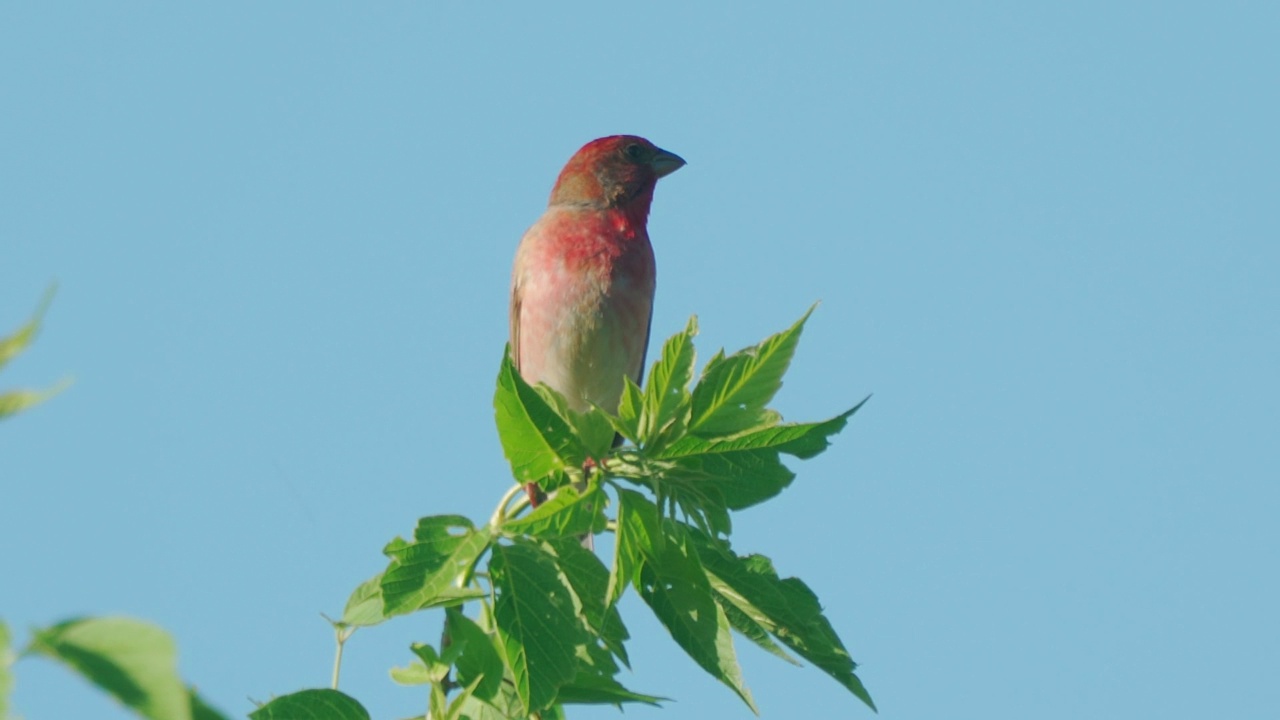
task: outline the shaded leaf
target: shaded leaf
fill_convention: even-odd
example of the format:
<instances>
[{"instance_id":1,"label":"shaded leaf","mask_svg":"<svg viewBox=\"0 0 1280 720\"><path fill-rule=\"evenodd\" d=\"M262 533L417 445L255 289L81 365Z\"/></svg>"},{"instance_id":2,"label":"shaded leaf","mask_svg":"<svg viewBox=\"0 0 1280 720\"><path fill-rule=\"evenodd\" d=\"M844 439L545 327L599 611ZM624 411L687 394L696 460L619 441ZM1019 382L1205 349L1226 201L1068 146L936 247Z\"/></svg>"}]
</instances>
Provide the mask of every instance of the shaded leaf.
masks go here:
<instances>
[{"instance_id":1,"label":"shaded leaf","mask_svg":"<svg viewBox=\"0 0 1280 720\"><path fill-rule=\"evenodd\" d=\"M634 584L637 580L637 572L644 557L655 557L662 551L663 539L658 508L642 494L631 490L617 489L618 501L614 561L609 578L606 593L607 604L611 606L617 602L628 584Z\"/></svg>"},{"instance_id":2,"label":"shaded leaf","mask_svg":"<svg viewBox=\"0 0 1280 720\"><path fill-rule=\"evenodd\" d=\"M572 591L565 583L553 557L535 546L519 541L512 545L495 545L489 567L497 597L494 607L494 618L505 661L511 673L524 715L541 710L552 703L559 687L573 678L575 671L575 646L587 641L586 633L576 614Z\"/></svg>"},{"instance_id":3,"label":"shaded leaf","mask_svg":"<svg viewBox=\"0 0 1280 720\"><path fill-rule=\"evenodd\" d=\"M645 560L640 567L640 594L674 639L699 666L733 690L754 712L758 711L742 677L733 647L731 629L726 615L716 602L697 555L690 546L684 526L667 520L663 526L666 537L661 553L655 558Z\"/></svg>"},{"instance_id":4,"label":"shaded leaf","mask_svg":"<svg viewBox=\"0 0 1280 720\"><path fill-rule=\"evenodd\" d=\"M613 654L629 666L629 661L624 644L629 635L616 607L606 602L606 593L609 581L609 571L594 552L585 549L576 538L564 538L551 543L557 557L557 563L578 600L583 620Z\"/></svg>"},{"instance_id":5,"label":"shaded leaf","mask_svg":"<svg viewBox=\"0 0 1280 720\"><path fill-rule=\"evenodd\" d=\"M555 702L565 704L604 704L620 706L624 703L642 703L658 707L660 702L669 701L668 698L637 693L629 690L609 676L587 673L582 673L561 688Z\"/></svg>"},{"instance_id":6,"label":"shaded leaf","mask_svg":"<svg viewBox=\"0 0 1280 720\"><path fill-rule=\"evenodd\" d=\"M474 694L485 701L493 698L500 688L503 677L503 662L492 636L487 633L474 621L464 615L460 609L451 608L446 611L446 629L451 642L460 645L463 650L455 663L458 683L465 685L475 684Z\"/></svg>"},{"instance_id":7,"label":"shaded leaf","mask_svg":"<svg viewBox=\"0 0 1280 720\"><path fill-rule=\"evenodd\" d=\"M273 699L248 715L251 720L371 720L368 712L353 698L339 691L330 689L308 689Z\"/></svg>"},{"instance_id":8,"label":"shaded leaf","mask_svg":"<svg viewBox=\"0 0 1280 720\"><path fill-rule=\"evenodd\" d=\"M818 599L803 582L795 578L779 579L769 559L761 555L737 556L724 541L693 535L698 554L713 585L720 587L720 594L788 647L826 672L874 710L875 705L854 671L856 667L839 638L824 615Z\"/></svg>"}]
</instances>

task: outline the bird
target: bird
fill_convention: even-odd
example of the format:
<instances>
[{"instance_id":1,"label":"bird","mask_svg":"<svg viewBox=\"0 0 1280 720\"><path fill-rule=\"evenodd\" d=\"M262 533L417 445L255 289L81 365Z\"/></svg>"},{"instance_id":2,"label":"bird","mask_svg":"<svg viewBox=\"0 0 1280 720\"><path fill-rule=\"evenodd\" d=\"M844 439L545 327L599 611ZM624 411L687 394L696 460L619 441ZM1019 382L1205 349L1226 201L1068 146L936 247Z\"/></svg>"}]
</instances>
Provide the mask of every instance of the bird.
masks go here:
<instances>
[{"instance_id":1,"label":"bird","mask_svg":"<svg viewBox=\"0 0 1280 720\"><path fill-rule=\"evenodd\" d=\"M571 157L558 176L544 214L523 234L514 259L510 298L510 348L515 367L528 384L544 383L563 395L569 407L581 413L594 406L616 414L626 377L640 385L649 338L656 281L655 258L646 226L657 181L687 164L681 157L635 135L613 135L588 142Z\"/></svg>"}]
</instances>

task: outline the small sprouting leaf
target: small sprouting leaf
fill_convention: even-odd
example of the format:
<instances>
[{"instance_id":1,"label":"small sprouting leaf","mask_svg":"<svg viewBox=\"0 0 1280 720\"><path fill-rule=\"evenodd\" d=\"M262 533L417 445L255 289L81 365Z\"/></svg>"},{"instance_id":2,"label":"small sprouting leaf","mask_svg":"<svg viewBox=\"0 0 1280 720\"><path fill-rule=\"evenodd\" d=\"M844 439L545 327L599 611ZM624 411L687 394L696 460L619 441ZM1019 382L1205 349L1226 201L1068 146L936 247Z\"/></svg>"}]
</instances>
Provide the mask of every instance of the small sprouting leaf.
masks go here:
<instances>
[{"instance_id":1,"label":"small sprouting leaf","mask_svg":"<svg viewBox=\"0 0 1280 720\"><path fill-rule=\"evenodd\" d=\"M435 604L455 604L456 593L451 593L451 587L460 575L475 563L488 547L491 537L488 528L476 529L467 518L460 516L433 516L420 519L412 542L408 543L398 539L389 544L384 552L393 560L380 581L385 617L407 613Z\"/></svg>"},{"instance_id":2,"label":"small sprouting leaf","mask_svg":"<svg viewBox=\"0 0 1280 720\"><path fill-rule=\"evenodd\" d=\"M499 690L503 677L503 663L492 637L475 622L466 616L458 608L449 608L446 612L446 625L447 633L453 643L461 646L461 653L455 663L458 683L466 685L474 685L474 695L483 700L491 700Z\"/></svg>"},{"instance_id":3,"label":"small sprouting leaf","mask_svg":"<svg viewBox=\"0 0 1280 720\"><path fill-rule=\"evenodd\" d=\"M308 689L275 698L249 714L250 720L370 720L370 715L355 699L337 690L329 689Z\"/></svg>"},{"instance_id":4,"label":"small sprouting leaf","mask_svg":"<svg viewBox=\"0 0 1280 720\"><path fill-rule=\"evenodd\" d=\"M637 570L645 556L654 557L661 553L663 544L658 507L642 494L633 490L617 489L618 503L614 562L609 577L606 595L608 605L613 606L622 595L627 585L635 583Z\"/></svg>"},{"instance_id":5,"label":"small sprouting leaf","mask_svg":"<svg viewBox=\"0 0 1280 720\"><path fill-rule=\"evenodd\" d=\"M546 708L554 701L558 688L573 678L575 671L575 646L587 641L586 631L576 614L572 590L567 586L551 554L536 546L519 541L511 545L498 545L494 547L489 567L497 597L493 610L499 640L522 707L521 717Z\"/></svg>"},{"instance_id":6,"label":"small sprouting leaf","mask_svg":"<svg viewBox=\"0 0 1280 720\"><path fill-rule=\"evenodd\" d=\"M608 497L601 490L598 480L592 479L582 493L572 486L563 486L557 490L555 496L540 505L527 516L506 522L501 529L505 532L515 534L523 534L541 538L551 538L598 533L606 527L607 519L603 511Z\"/></svg>"},{"instance_id":7,"label":"small sprouting leaf","mask_svg":"<svg viewBox=\"0 0 1280 720\"><path fill-rule=\"evenodd\" d=\"M395 683L405 686L413 686L429 684L439 680L433 676L432 671L423 662L414 660L409 666L397 667L392 667L389 671L390 676Z\"/></svg>"},{"instance_id":8,"label":"small sprouting leaf","mask_svg":"<svg viewBox=\"0 0 1280 720\"><path fill-rule=\"evenodd\" d=\"M733 690L754 712L758 711L742 677L732 642L731 628L725 613L715 601L707 578L696 553L689 544L686 526L667 519L663 527L666 536L663 549L658 557L644 560L640 569L640 594L677 643L707 672Z\"/></svg>"},{"instance_id":9,"label":"small sprouting leaf","mask_svg":"<svg viewBox=\"0 0 1280 720\"><path fill-rule=\"evenodd\" d=\"M497 425L502 446L516 479L523 483L535 481L555 471L581 465L586 456L568 423L545 398L522 378L512 362L508 351L504 358L500 370L494 401Z\"/></svg>"},{"instance_id":10,"label":"small sprouting leaf","mask_svg":"<svg viewBox=\"0 0 1280 720\"><path fill-rule=\"evenodd\" d=\"M782 384L782 378L792 358L805 322L813 310L812 306L792 327L766 339L757 345L746 348L726 357L719 352L705 365L701 378L692 393L692 415L689 425L689 432L706 437L730 435L777 423L777 414L764 408Z\"/></svg>"},{"instance_id":11,"label":"small sprouting leaf","mask_svg":"<svg viewBox=\"0 0 1280 720\"><path fill-rule=\"evenodd\" d=\"M35 632L29 650L64 663L143 717L155 720L185 720L192 717L192 697L177 673L175 644L167 632L154 625L130 618L103 617L67 621Z\"/></svg>"},{"instance_id":12,"label":"small sprouting leaf","mask_svg":"<svg viewBox=\"0 0 1280 720\"><path fill-rule=\"evenodd\" d=\"M760 555L736 556L724 541L695 534L692 539L713 587L718 587L720 597L734 604L753 620L788 647L826 672L874 710L876 706L854 671L856 666L825 616L817 598L803 582L795 578L780 579L768 558Z\"/></svg>"}]
</instances>

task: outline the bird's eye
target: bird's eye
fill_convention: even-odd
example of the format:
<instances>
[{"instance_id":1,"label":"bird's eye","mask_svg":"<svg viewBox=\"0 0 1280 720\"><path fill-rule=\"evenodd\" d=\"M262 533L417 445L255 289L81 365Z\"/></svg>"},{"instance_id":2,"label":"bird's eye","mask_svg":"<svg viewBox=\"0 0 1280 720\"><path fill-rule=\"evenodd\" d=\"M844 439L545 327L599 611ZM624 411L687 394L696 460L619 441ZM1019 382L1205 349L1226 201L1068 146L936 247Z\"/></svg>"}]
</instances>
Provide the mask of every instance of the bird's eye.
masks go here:
<instances>
[{"instance_id":1,"label":"bird's eye","mask_svg":"<svg viewBox=\"0 0 1280 720\"><path fill-rule=\"evenodd\" d=\"M640 161L643 157L644 153L644 149L641 145L633 143L625 147L624 152L628 158L634 161Z\"/></svg>"}]
</instances>

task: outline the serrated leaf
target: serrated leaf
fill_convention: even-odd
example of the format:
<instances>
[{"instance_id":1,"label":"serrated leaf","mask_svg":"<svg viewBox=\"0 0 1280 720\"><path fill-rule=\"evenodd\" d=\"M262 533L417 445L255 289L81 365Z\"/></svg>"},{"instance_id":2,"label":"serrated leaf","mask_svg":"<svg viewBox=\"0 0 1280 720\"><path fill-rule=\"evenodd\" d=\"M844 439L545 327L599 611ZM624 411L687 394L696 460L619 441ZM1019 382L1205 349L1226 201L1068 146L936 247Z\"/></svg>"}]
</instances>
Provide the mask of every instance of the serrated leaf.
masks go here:
<instances>
[{"instance_id":1,"label":"serrated leaf","mask_svg":"<svg viewBox=\"0 0 1280 720\"><path fill-rule=\"evenodd\" d=\"M633 443L639 443L639 420L643 402L642 392L633 380L629 376L624 376L624 387L621 396L617 416L608 416L616 431L625 438Z\"/></svg>"},{"instance_id":2,"label":"serrated leaf","mask_svg":"<svg viewBox=\"0 0 1280 720\"><path fill-rule=\"evenodd\" d=\"M614 562L610 573L606 594L607 604L612 607L623 594L627 585L636 582L637 572L644 557L655 557L662 551L663 539L658 508L642 494L631 490L618 489L618 502Z\"/></svg>"},{"instance_id":3,"label":"serrated leaf","mask_svg":"<svg viewBox=\"0 0 1280 720\"><path fill-rule=\"evenodd\" d=\"M818 599L804 583L796 578L780 579L768 558L760 555L736 556L724 541L693 534L692 539L712 585L723 584L721 594L789 648L827 673L874 710L876 706L854 671L856 667L839 638L824 615Z\"/></svg>"},{"instance_id":4,"label":"serrated leaf","mask_svg":"<svg viewBox=\"0 0 1280 720\"><path fill-rule=\"evenodd\" d=\"M695 455L724 453L745 450L768 449L792 455L800 459L809 459L819 454L829 446L829 438L838 433L846 426L848 418L863 406L868 399L864 399L848 411L824 421L809 423L786 423L758 429L728 438L707 439L692 435L684 436L654 456L667 459Z\"/></svg>"},{"instance_id":5,"label":"serrated leaf","mask_svg":"<svg viewBox=\"0 0 1280 720\"><path fill-rule=\"evenodd\" d=\"M339 691L330 689L308 689L275 698L248 715L251 720L370 720L370 715L355 699Z\"/></svg>"},{"instance_id":6,"label":"serrated leaf","mask_svg":"<svg viewBox=\"0 0 1280 720\"><path fill-rule=\"evenodd\" d=\"M458 608L450 608L446 613L446 631L452 642L461 645L462 651L455 664L458 683L466 685L474 685L475 695L484 701L493 698L500 688L503 677L503 662L492 637L474 621L467 617Z\"/></svg>"},{"instance_id":7,"label":"serrated leaf","mask_svg":"<svg viewBox=\"0 0 1280 720\"><path fill-rule=\"evenodd\" d=\"M598 480L592 479L585 491L581 492L571 485L560 487L554 496L540 505L525 517L508 521L501 527L505 533L528 535L541 538L553 538L598 533L606 527L607 519L604 510L607 498L601 490Z\"/></svg>"},{"instance_id":8,"label":"serrated leaf","mask_svg":"<svg viewBox=\"0 0 1280 720\"><path fill-rule=\"evenodd\" d=\"M349 597L340 621L343 625L354 626L371 626L376 625L395 616L386 614L381 585L383 573L379 573L356 588ZM445 588L424 604L405 612L437 607L451 607L484 597L485 592L475 587L459 588L451 585Z\"/></svg>"},{"instance_id":9,"label":"serrated leaf","mask_svg":"<svg viewBox=\"0 0 1280 720\"><path fill-rule=\"evenodd\" d=\"M191 718L192 702L189 692L177 673L176 647L169 634L155 625L130 618L106 617L71 620L35 632L28 651L48 657L63 663L143 717L155 720L186 720Z\"/></svg>"},{"instance_id":10,"label":"serrated leaf","mask_svg":"<svg viewBox=\"0 0 1280 720\"><path fill-rule=\"evenodd\" d=\"M451 584L485 552L491 539L489 528L476 529L467 518L460 516L433 516L420 519L412 543L400 541L389 544L385 551L392 559L380 582L384 607L383 614L388 617L415 611L443 599L449 599Z\"/></svg>"},{"instance_id":11,"label":"serrated leaf","mask_svg":"<svg viewBox=\"0 0 1280 720\"><path fill-rule=\"evenodd\" d=\"M516 479L523 483L534 482L555 471L582 465L586 453L579 445L569 424L549 403L522 378L512 362L508 351L504 358L500 369L494 401L496 421L502 446Z\"/></svg>"},{"instance_id":12,"label":"serrated leaf","mask_svg":"<svg viewBox=\"0 0 1280 720\"><path fill-rule=\"evenodd\" d=\"M720 579L709 574L708 578L716 600L724 611L732 628L766 651L793 665L800 666L799 662L777 643L761 623L756 621L748 611L754 609Z\"/></svg>"},{"instance_id":13,"label":"serrated leaf","mask_svg":"<svg viewBox=\"0 0 1280 720\"><path fill-rule=\"evenodd\" d=\"M554 700L559 687L573 678L575 671L575 646L587 641L586 633L575 612L572 590L565 583L553 556L540 548L521 542L510 545L495 545L489 567L497 597L494 607L494 618L504 657L522 707L522 716L547 708Z\"/></svg>"},{"instance_id":14,"label":"serrated leaf","mask_svg":"<svg viewBox=\"0 0 1280 720\"><path fill-rule=\"evenodd\" d=\"M600 459L606 456L611 448L615 437L615 431L606 413L597 407L593 407L585 412L579 412L569 407L568 403L562 395L545 384L540 383L532 387L547 405L553 409L568 425L574 436L574 444L570 446L572 454L568 459L571 465L579 467L586 458Z\"/></svg>"},{"instance_id":15,"label":"serrated leaf","mask_svg":"<svg viewBox=\"0 0 1280 720\"><path fill-rule=\"evenodd\" d=\"M672 465L663 475L664 492L674 495L682 493L691 498L702 498L699 502L693 503L685 510L705 512L719 510L711 505L717 501L730 510L742 510L776 496L794 480L795 474L782 463L775 449L753 449L712 454L691 455L673 459Z\"/></svg>"},{"instance_id":16,"label":"serrated leaf","mask_svg":"<svg viewBox=\"0 0 1280 720\"><path fill-rule=\"evenodd\" d=\"M731 628L725 613L716 602L697 555L690 545L683 525L667 520L663 527L666 536L661 554L657 558L645 559L640 568L640 594L659 620L669 631L672 637L699 666L734 691L754 712L758 711L742 677L732 642Z\"/></svg>"},{"instance_id":17,"label":"serrated leaf","mask_svg":"<svg viewBox=\"0 0 1280 720\"><path fill-rule=\"evenodd\" d=\"M805 322L813 310L813 306L799 320L788 329L769 337L757 345L743 349L726 358L719 352L708 362L692 395L692 412L689 428L690 433L708 437L735 434L776 423L778 416L764 408L780 387L783 375L789 366Z\"/></svg>"},{"instance_id":18,"label":"serrated leaf","mask_svg":"<svg viewBox=\"0 0 1280 720\"><path fill-rule=\"evenodd\" d=\"M638 430L639 440L651 452L660 447L662 439L680 435L689 422L691 395L688 387L692 379L696 354L692 339L697 333L697 321L695 316L690 318L685 330L674 335L665 342L659 359L653 364L644 392Z\"/></svg>"},{"instance_id":19,"label":"serrated leaf","mask_svg":"<svg viewBox=\"0 0 1280 720\"><path fill-rule=\"evenodd\" d=\"M625 648L625 642L630 636L616 607L606 603L606 593L609 581L609 571L594 552L586 550L576 538L565 538L549 543L557 556L557 563L579 602L582 617L587 625L613 654L629 667L629 660Z\"/></svg>"},{"instance_id":20,"label":"serrated leaf","mask_svg":"<svg viewBox=\"0 0 1280 720\"><path fill-rule=\"evenodd\" d=\"M561 688L555 702L563 704L606 704L620 707L624 703L641 703L658 707L661 702L669 701L669 698L643 694L630 691L611 677L583 672Z\"/></svg>"}]
</instances>

